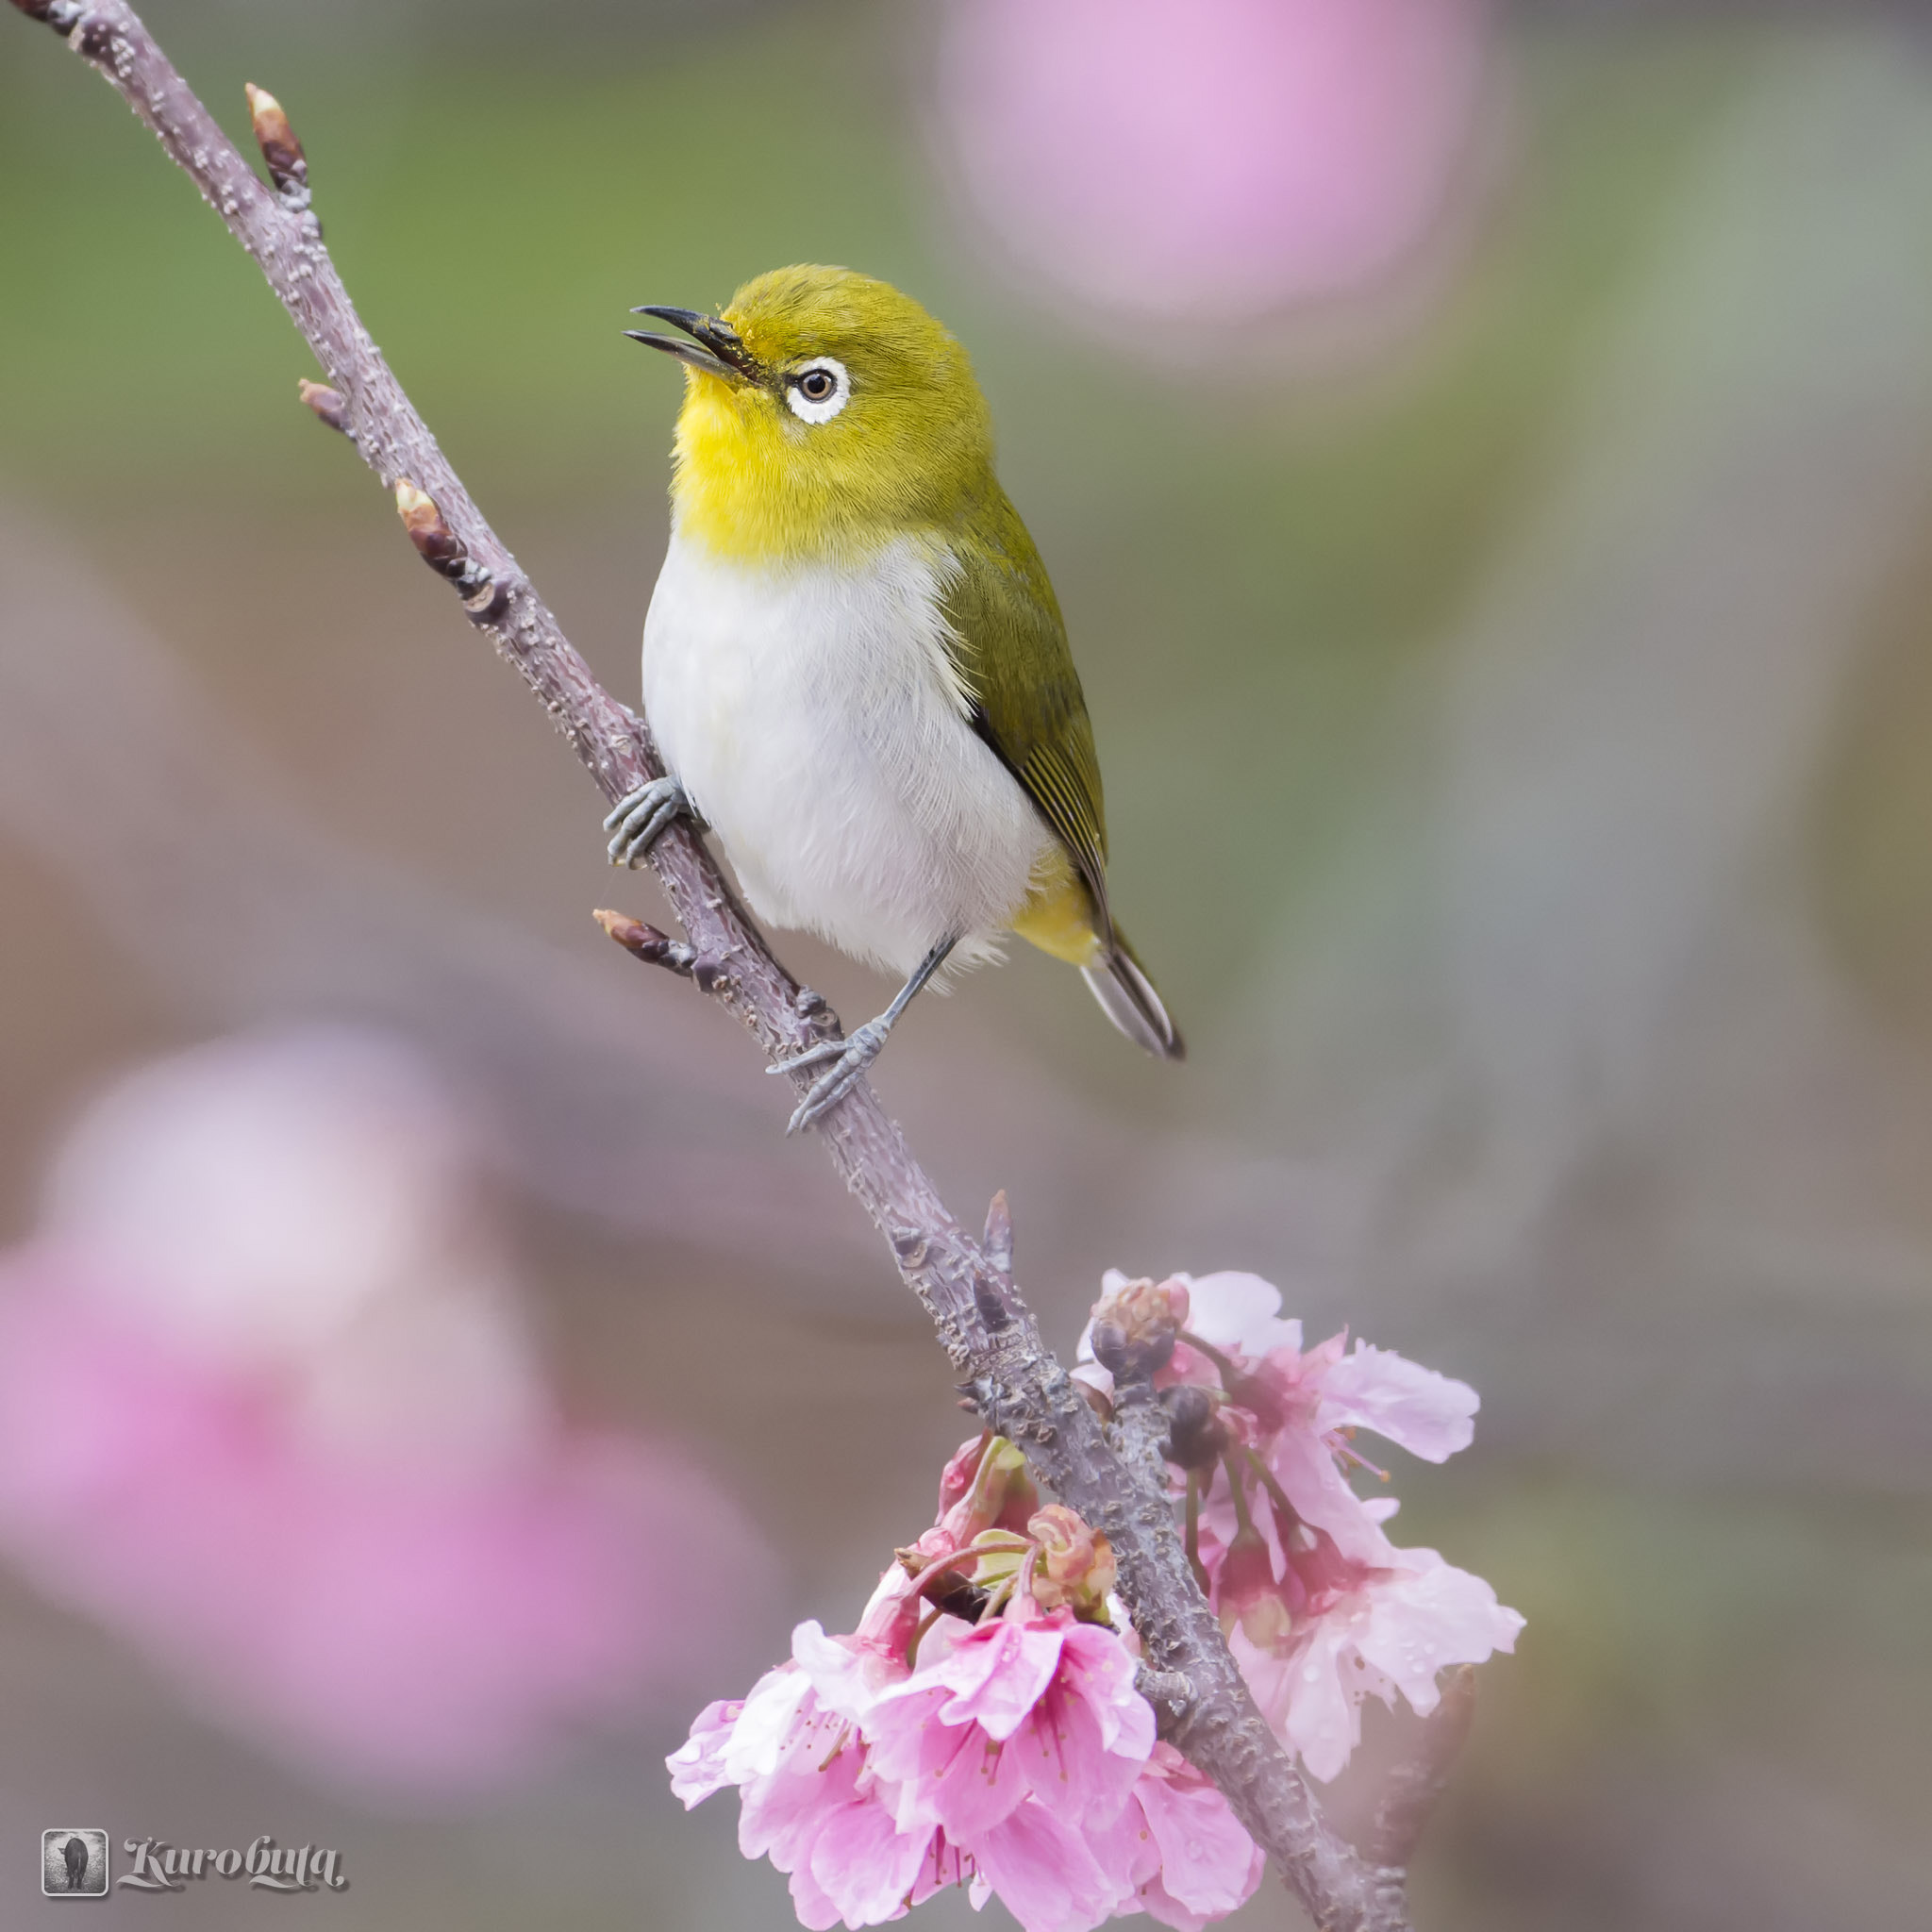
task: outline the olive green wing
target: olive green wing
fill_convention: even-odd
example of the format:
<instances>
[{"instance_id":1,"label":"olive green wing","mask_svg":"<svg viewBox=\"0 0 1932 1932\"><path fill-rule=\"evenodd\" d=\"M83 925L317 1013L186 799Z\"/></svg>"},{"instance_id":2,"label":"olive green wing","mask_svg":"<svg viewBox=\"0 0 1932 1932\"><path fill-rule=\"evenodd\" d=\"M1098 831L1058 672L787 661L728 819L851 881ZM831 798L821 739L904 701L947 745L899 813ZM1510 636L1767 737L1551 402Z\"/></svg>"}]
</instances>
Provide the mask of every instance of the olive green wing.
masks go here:
<instances>
[{"instance_id":1,"label":"olive green wing","mask_svg":"<svg viewBox=\"0 0 1932 1932\"><path fill-rule=\"evenodd\" d=\"M1105 880L1107 849L1101 782L1090 722L1057 600L1034 544L1012 506L996 487L966 521L952 546L959 570L942 598L954 663L970 702L975 727L1020 783L1063 843L1093 899L1101 936L1112 940Z\"/></svg>"}]
</instances>

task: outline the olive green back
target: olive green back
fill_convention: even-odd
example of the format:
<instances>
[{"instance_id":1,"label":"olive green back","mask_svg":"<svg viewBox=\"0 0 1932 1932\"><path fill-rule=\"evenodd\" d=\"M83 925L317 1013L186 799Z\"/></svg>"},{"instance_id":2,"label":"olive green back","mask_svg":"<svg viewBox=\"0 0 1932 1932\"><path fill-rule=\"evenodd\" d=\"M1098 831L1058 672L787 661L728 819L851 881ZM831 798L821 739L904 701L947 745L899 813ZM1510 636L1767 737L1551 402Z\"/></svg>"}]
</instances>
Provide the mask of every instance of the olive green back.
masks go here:
<instances>
[{"instance_id":1,"label":"olive green back","mask_svg":"<svg viewBox=\"0 0 1932 1932\"><path fill-rule=\"evenodd\" d=\"M1029 794L1068 850L1091 895L1102 937L1111 938L1104 875L1107 852L1102 788L1090 721L1055 593L1031 538L998 483L989 476L985 489L971 501L952 541L961 573L946 595L943 610L957 635L957 667L975 708L975 725Z\"/></svg>"}]
</instances>

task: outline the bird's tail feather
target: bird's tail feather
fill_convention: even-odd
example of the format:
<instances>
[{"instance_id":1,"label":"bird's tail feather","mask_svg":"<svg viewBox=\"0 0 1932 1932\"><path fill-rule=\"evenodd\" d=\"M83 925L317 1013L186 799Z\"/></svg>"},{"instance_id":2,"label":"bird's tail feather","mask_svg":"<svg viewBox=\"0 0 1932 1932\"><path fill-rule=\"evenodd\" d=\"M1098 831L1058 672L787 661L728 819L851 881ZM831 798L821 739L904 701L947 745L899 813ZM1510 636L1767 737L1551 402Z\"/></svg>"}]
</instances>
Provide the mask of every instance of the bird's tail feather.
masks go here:
<instances>
[{"instance_id":1,"label":"bird's tail feather","mask_svg":"<svg viewBox=\"0 0 1932 1932\"><path fill-rule=\"evenodd\" d=\"M1185 1044L1158 994L1124 938L1116 931L1111 950L1100 963L1082 968L1082 975L1108 1017L1121 1032L1150 1054L1177 1061L1185 1057Z\"/></svg>"}]
</instances>

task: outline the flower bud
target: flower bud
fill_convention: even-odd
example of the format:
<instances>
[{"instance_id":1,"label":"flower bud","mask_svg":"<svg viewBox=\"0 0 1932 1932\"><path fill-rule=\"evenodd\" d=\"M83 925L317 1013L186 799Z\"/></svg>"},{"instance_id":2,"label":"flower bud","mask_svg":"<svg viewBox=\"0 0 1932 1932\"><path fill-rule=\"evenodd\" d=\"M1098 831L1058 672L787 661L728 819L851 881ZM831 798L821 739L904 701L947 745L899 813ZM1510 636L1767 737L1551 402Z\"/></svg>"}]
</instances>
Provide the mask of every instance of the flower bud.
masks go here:
<instances>
[{"instance_id":1,"label":"flower bud","mask_svg":"<svg viewBox=\"0 0 1932 1932\"><path fill-rule=\"evenodd\" d=\"M980 1434L961 1444L944 1467L940 1483L938 1516L941 1518L964 1498L972 1486L985 1450L991 1438L991 1430L982 1430Z\"/></svg>"},{"instance_id":2,"label":"flower bud","mask_svg":"<svg viewBox=\"0 0 1932 1932\"><path fill-rule=\"evenodd\" d=\"M1041 1553L1034 1584L1034 1596L1043 1608L1065 1604L1085 1621L1108 1622L1107 1602L1117 1582L1117 1564L1108 1540L1066 1505L1048 1505L1031 1517L1026 1531L1039 1544Z\"/></svg>"},{"instance_id":3,"label":"flower bud","mask_svg":"<svg viewBox=\"0 0 1932 1932\"><path fill-rule=\"evenodd\" d=\"M974 1444L964 1444L948 1464L941 1485L941 1524L960 1543L969 1542L984 1531L994 1528L1019 1533L1039 1505L1039 1496L1022 1451L1008 1439L988 1433L963 1490L949 1507L944 1500L949 1489L958 1486Z\"/></svg>"},{"instance_id":4,"label":"flower bud","mask_svg":"<svg viewBox=\"0 0 1932 1932\"><path fill-rule=\"evenodd\" d=\"M1167 1459L1183 1468L1199 1471L1210 1470L1220 1460L1230 1441L1229 1430L1218 1414L1218 1405L1212 1393L1199 1385L1181 1383L1162 1392L1161 1401L1170 1417Z\"/></svg>"},{"instance_id":5,"label":"flower bud","mask_svg":"<svg viewBox=\"0 0 1932 1932\"><path fill-rule=\"evenodd\" d=\"M1094 1306L1091 1342L1094 1358L1120 1381L1150 1380L1173 1357L1178 1330L1188 1319L1189 1294L1186 1284L1173 1277L1158 1284L1146 1278L1125 1283Z\"/></svg>"}]
</instances>

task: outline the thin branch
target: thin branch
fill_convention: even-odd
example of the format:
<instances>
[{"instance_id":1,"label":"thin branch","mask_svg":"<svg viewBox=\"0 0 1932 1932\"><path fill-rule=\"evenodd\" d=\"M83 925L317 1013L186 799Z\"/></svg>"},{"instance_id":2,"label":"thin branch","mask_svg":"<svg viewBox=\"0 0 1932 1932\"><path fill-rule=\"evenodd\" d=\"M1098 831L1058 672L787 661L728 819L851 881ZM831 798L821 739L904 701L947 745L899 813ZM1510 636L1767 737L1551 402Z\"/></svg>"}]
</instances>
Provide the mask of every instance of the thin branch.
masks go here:
<instances>
[{"instance_id":1,"label":"thin branch","mask_svg":"<svg viewBox=\"0 0 1932 1932\"><path fill-rule=\"evenodd\" d=\"M868 1085L861 1081L818 1128L838 1173L888 1241L902 1276L926 1307L975 1407L990 1425L1022 1443L1051 1487L1112 1540L1123 1589L1154 1671L1186 1678L1192 1698L1174 1721L1173 1741L1218 1785L1324 1932L1406 1932L1402 1874L1374 1869L1324 1824L1307 1786L1260 1717L1188 1567L1167 1497L1163 1413L1146 1391L1124 1391L1110 1442L1098 1417L1049 1351L1009 1275L954 1220ZM118 90L254 258L320 361L326 386L304 383L301 397L322 421L343 433L391 491L418 553L458 591L466 613L520 672L612 802L662 772L646 729L600 686L470 497L360 322L338 276L311 209L308 162L278 102L251 88L251 116L275 187L264 186L121 0L13 0L20 10L49 25ZM741 1020L769 1057L794 1052L838 1030L828 1008L780 968L699 841L680 824L657 841L651 862L689 938L691 975ZM653 933L630 950L676 969L677 944Z\"/></svg>"},{"instance_id":2,"label":"thin branch","mask_svg":"<svg viewBox=\"0 0 1932 1932\"><path fill-rule=\"evenodd\" d=\"M1476 1699L1476 1672L1466 1663L1451 1670L1437 1708L1424 1721L1410 1754L1389 1772L1371 1824L1360 1844L1365 1857L1379 1867L1399 1869L1407 1867L1472 1727Z\"/></svg>"}]
</instances>

